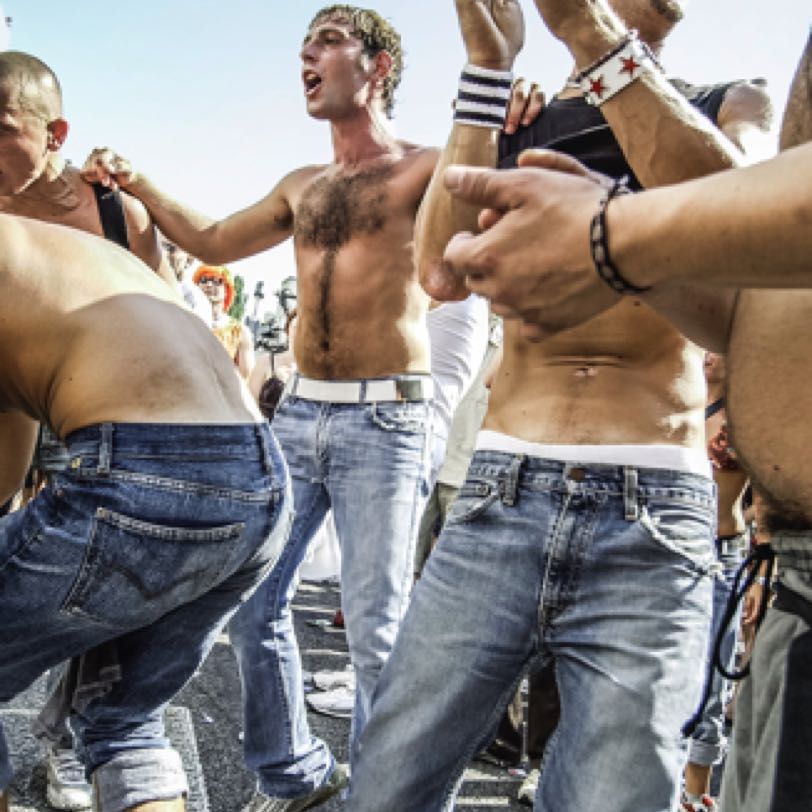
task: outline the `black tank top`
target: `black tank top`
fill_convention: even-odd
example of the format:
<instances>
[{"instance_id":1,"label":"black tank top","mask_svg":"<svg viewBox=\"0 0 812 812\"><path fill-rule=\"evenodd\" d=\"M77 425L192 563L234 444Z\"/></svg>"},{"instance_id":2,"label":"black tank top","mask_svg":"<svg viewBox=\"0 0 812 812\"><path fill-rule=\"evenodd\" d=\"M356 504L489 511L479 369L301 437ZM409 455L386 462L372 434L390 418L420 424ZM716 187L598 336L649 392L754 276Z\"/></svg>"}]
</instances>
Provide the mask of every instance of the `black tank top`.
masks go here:
<instances>
[{"instance_id":1,"label":"black tank top","mask_svg":"<svg viewBox=\"0 0 812 812\"><path fill-rule=\"evenodd\" d=\"M130 249L128 238L126 220L120 191L110 189L96 182L93 186L102 227L105 238L128 250Z\"/></svg>"},{"instance_id":2,"label":"black tank top","mask_svg":"<svg viewBox=\"0 0 812 812\"><path fill-rule=\"evenodd\" d=\"M534 147L542 147L557 150L576 158L590 169L614 178L628 174L631 188L639 190L641 186L628 164L609 126L598 108L589 104L581 97L562 99L554 97L541 114L529 127L520 128L514 135L501 135L499 149L499 169L516 167L516 159L523 150ZM670 79L672 85L695 107L715 123L722 101L729 88L737 82L714 85L693 86L679 79Z\"/></svg>"}]
</instances>

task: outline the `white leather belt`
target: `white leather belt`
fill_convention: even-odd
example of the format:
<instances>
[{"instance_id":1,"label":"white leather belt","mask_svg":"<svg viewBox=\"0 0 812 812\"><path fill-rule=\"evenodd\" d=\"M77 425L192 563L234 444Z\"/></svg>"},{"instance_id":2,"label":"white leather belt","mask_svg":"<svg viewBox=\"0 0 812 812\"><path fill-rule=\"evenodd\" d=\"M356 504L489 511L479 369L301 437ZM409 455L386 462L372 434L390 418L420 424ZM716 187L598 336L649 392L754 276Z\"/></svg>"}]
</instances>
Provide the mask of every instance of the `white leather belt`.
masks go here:
<instances>
[{"instance_id":1,"label":"white leather belt","mask_svg":"<svg viewBox=\"0 0 812 812\"><path fill-rule=\"evenodd\" d=\"M381 379L348 380L344 381L310 379L294 373L289 380L286 389L287 396L322 402L347 403L358 403L410 401L421 401L430 400L433 396L433 381L428 375L408 376L397 376Z\"/></svg>"}]
</instances>

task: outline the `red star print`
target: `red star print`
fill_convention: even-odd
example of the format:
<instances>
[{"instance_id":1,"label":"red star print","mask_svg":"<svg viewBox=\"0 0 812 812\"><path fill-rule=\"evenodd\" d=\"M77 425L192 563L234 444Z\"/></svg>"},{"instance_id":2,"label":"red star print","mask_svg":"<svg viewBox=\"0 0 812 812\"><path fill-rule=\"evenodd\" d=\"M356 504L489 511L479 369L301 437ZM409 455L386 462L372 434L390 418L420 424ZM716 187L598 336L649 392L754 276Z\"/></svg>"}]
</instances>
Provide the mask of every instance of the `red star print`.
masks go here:
<instances>
[{"instance_id":1,"label":"red star print","mask_svg":"<svg viewBox=\"0 0 812 812\"><path fill-rule=\"evenodd\" d=\"M590 81L590 92L600 98L605 93L607 89L603 82L603 77L602 75Z\"/></svg>"},{"instance_id":2,"label":"red star print","mask_svg":"<svg viewBox=\"0 0 812 812\"><path fill-rule=\"evenodd\" d=\"M634 57L632 56L626 58L620 58L623 66L620 73L628 73L632 77L634 76L634 72L642 66L635 61Z\"/></svg>"}]
</instances>

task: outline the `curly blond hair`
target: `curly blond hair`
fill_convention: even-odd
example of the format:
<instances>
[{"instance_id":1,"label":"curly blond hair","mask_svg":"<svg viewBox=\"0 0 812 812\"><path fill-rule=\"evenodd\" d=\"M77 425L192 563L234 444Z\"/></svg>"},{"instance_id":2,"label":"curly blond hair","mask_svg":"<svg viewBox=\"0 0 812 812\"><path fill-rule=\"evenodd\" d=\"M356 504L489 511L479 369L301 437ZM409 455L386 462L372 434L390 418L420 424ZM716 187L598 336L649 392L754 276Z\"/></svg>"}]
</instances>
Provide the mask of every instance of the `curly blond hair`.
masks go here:
<instances>
[{"instance_id":1,"label":"curly blond hair","mask_svg":"<svg viewBox=\"0 0 812 812\"><path fill-rule=\"evenodd\" d=\"M384 50L392 57L392 68L384 80L382 97L386 114L391 119L394 106L394 92L400 82L403 66L403 53L400 35L390 23L373 10L342 4L336 4L320 9L310 23L309 28L326 19L337 18L344 18L350 23L354 35L361 40L365 53L369 56L374 56Z\"/></svg>"}]
</instances>

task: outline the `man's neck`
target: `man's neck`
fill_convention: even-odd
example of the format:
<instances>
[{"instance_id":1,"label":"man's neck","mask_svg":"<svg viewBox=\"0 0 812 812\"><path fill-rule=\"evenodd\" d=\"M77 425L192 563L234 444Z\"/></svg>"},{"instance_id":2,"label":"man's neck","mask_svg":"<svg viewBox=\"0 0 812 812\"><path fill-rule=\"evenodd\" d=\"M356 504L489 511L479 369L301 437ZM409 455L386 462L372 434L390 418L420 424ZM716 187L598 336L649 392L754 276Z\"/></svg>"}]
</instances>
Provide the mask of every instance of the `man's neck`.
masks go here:
<instances>
[{"instance_id":1,"label":"man's neck","mask_svg":"<svg viewBox=\"0 0 812 812\"><path fill-rule=\"evenodd\" d=\"M344 166L354 166L387 155L402 155L402 148L389 127L382 113L365 109L356 116L331 122L331 132L335 163Z\"/></svg>"},{"instance_id":2,"label":"man's neck","mask_svg":"<svg viewBox=\"0 0 812 812\"><path fill-rule=\"evenodd\" d=\"M37 216L53 216L74 211L81 203L81 198L77 191L76 183L82 183L77 172L69 167L59 153L53 153L41 175L20 193L4 200L6 210Z\"/></svg>"}]
</instances>

